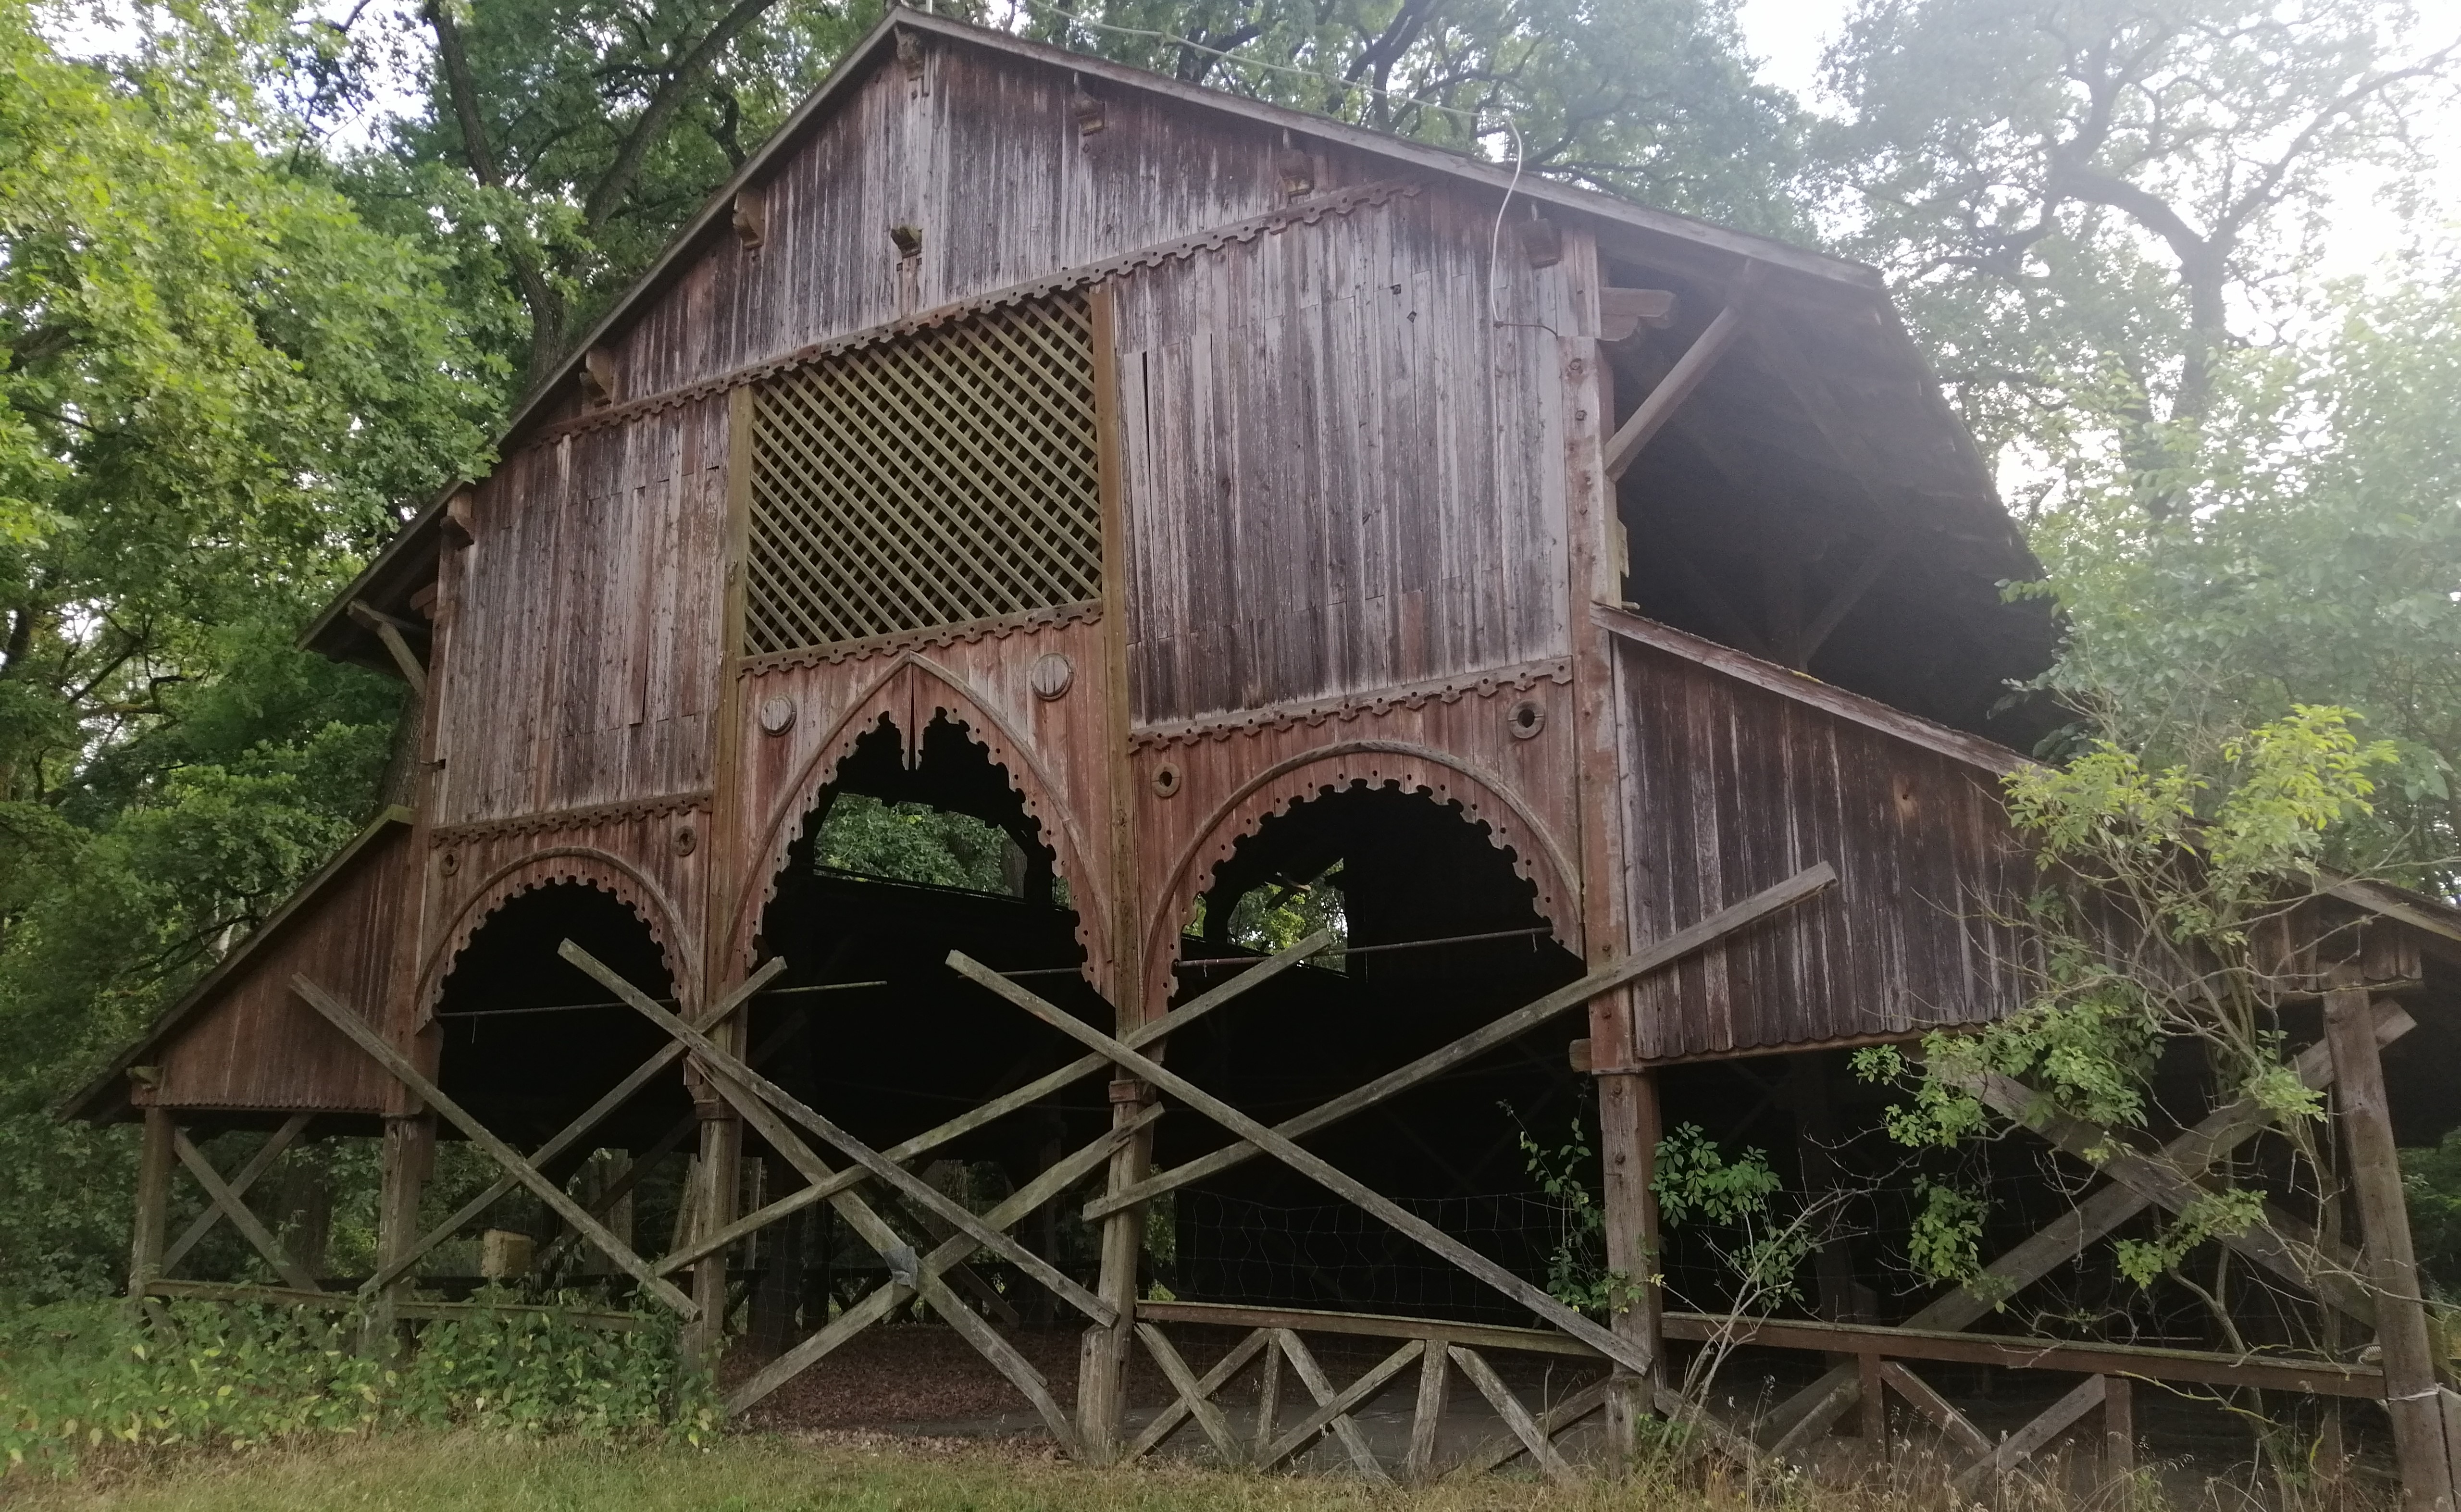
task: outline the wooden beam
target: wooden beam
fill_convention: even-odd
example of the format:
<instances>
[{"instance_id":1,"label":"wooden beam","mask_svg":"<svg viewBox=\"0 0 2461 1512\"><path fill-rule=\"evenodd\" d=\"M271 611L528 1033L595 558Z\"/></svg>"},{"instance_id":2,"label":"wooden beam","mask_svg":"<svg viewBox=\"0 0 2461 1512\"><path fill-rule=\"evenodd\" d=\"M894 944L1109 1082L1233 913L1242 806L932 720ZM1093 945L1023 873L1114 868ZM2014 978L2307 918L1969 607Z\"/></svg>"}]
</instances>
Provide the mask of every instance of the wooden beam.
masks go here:
<instances>
[{"instance_id":1,"label":"wooden beam","mask_svg":"<svg viewBox=\"0 0 2461 1512\"><path fill-rule=\"evenodd\" d=\"M1730 1338L1737 1343L1827 1353L1848 1352L2064 1373L2140 1374L2146 1377L2325 1395L2380 1398L2385 1391L2382 1374L2373 1367L2332 1361L1865 1325L1839 1324L1807 1319L1735 1320L1691 1312L1665 1313L1665 1335L1681 1341Z\"/></svg>"},{"instance_id":2,"label":"wooden beam","mask_svg":"<svg viewBox=\"0 0 2461 1512\"><path fill-rule=\"evenodd\" d=\"M1286 1329L1297 1331L1395 1339L1426 1338L1444 1344L1462 1344L1482 1350L1542 1353L1605 1361L1594 1350L1553 1330L1435 1321L1402 1316L1176 1301L1139 1303L1138 1316L1163 1322L1176 1322L1211 1327Z\"/></svg>"},{"instance_id":3,"label":"wooden beam","mask_svg":"<svg viewBox=\"0 0 2461 1512\"><path fill-rule=\"evenodd\" d=\"M2451 1512L2454 1502L2453 1472L2437 1395L2437 1363L2421 1293L2395 1139L2378 1048L2372 1033L2370 996L2358 965L2344 962L2329 968L2323 1022L2336 1074L2334 1104L2349 1156L2347 1163L2358 1204L2369 1285L2374 1294L2377 1342L2381 1351L2387 1415L2391 1417L2405 1506L2415 1512Z\"/></svg>"},{"instance_id":4,"label":"wooden beam","mask_svg":"<svg viewBox=\"0 0 2461 1512\"><path fill-rule=\"evenodd\" d=\"M1448 1349L1431 1340L1421 1357L1421 1374L1414 1405L1409 1446L1403 1462L1404 1480L1421 1482L1433 1478L1442 1421L1446 1411L1450 1373Z\"/></svg>"},{"instance_id":5,"label":"wooden beam","mask_svg":"<svg viewBox=\"0 0 2461 1512\"><path fill-rule=\"evenodd\" d=\"M2045 1446L2084 1416L2103 1404L2107 1388L2104 1376L2092 1374L2013 1435L2004 1437L1983 1459L1954 1476L1952 1484L1961 1491L1988 1478L2009 1474L2019 1463Z\"/></svg>"},{"instance_id":6,"label":"wooden beam","mask_svg":"<svg viewBox=\"0 0 2461 1512\"><path fill-rule=\"evenodd\" d=\"M135 1198L128 1286L132 1304L142 1301L148 1286L166 1268L163 1253L163 1238L167 1225L168 1190L178 1131L171 1109L149 1105L143 1109L142 1139Z\"/></svg>"},{"instance_id":7,"label":"wooden beam","mask_svg":"<svg viewBox=\"0 0 2461 1512\"><path fill-rule=\"evenodd\" d=\"M351 618L375 634L396 662L397 668L416 694L423 698L426 692L427 670L409 647L399 622L374 609L363 602L353 600L348 607Z\"/></svg>"},{"instance_id":8,"label":"wooden beam","mask_svg":"<svg viewBox=\"0 0 2461 1512\"><path fill-rule=\"evenodd\" d=\"M1952 1439L1976 1456L1988 1455L1994 1447L1991 1440L1929 1384L1896 1360L1881 1361L1878 1372L1883 1385L1894 1390Z\"/></svg>"},{"instance_id":9,"label":"wooden beam","mask_svg":"<svg viewBox=\"0 0 2461 1512\"><path fill-rule=\"evenodd\" d=\"M1973 1282L1953 1288L1921 1309L1904 1326L1907 1331L1957 1331L1992 1311L2001 1302L2037 1281L2151 1204L2138 1191L2112 1182L2097 1188L2044 1227L1990 1263ZM2192 1181L2274 1120L2273 1113L2244 1097L2214 1112L2162 1148L2158 1158L2165 1167ZM1767 1419L1784 1431L1825 1413L1830 1420L1853 1400L1851 1372L1832 1371L1779 1406ZM2327 1046L2319 1043L2293 1056L2292 1069L2304 1086L2317 1091L2330 1085L2333 1076ZM2416 1026L2414 1020L2393 1004L2378 1004L2373 1016L2378 1045L2392 1043ZM1843 1378L1851 1392L1842 1403L1833 1400L1832 1388Z\"/></svg>"},{"instance_id":10,"label":"wooden beam","mask_svg":"<svg viewBox=\"0 0 2461 1512\"><path fill-rule=\"evenodd\" d=\"M1139 1322L1134 1329L1180 1397L1178 1403L1193 1417L1227 1467L1239 1463L1241 1452L1221 1408L1210 1400L1210 1388L1202 1383L1164 1334L1149 1323Z\"/></svg>"},{"instance_id":11,"label":"wooden beam","mask_svg":"<svg viewBox=\"0 0 2461 1512\"><path fill-rule=\"evenodd\" d=\"M526 1157L528 1164L543 1167L573 1146L684 1054L683 1046L670 1042ZM518 1177L503 1175L387 1265L380 1267L358 1290L371 1297L518 1186ZM705 1026L722 1022L777 976L787 966L782 957L769 962L699 1020ZM628 1171L625 1191L641 1178Z\"/></svg>"},{"instance_id":12,"label":"wooden beam","mask_svg":"<svg viewBox=\"0 0 2461 1512\"><path fill-rule=\"evenodd\" d=\"M1284 1358L1273 1329L1260 1330L1267 1342L1259 1369L1258 1400L1252 1441L1252 1464L1258 1460L1276 1436L1279 1426L1281 1391ZM1151 1304L1141 1304L1141 1311L1148 1310Z\"/></svg>"},{"instance_id":13,"label":"wooden beam","mask_svg":"<svg viewBox=\"0 0 2461 1512\"><path fill-rule=\"evenodd\" d=\"M559 954L616 993L617 997L693 1050L706 1072L743 1096L728 1098L749 1120L757 1116L750 1104L763 1102L834 1147L926 1210L1016 1265L1035 1279L1106 1328L1119 1316L1110 1306L1006 1234L986 1226L979 1218L926 1182L884 1156L728 1053L568 939L559 947ZM804 1172L816 1185L836 1174L822 1166ZM762 1136L777 1143L777 1137L764 1128Z\"/></svg>"},{"instance_id":14,"label":"wooden beam","mask_svg":"<svg viewBox=\"0 0 2461 1512\"><path fill-rule=\"evenodd\" d=\"M244 1199L246 1192L308 1126L314 1115L305 1112L291 1115L226 1182L233 1195ZM162 1253L157 1274L166 1274L225 1217L220 1206L209 1204Z\"/></svg>"},{"instance_id":15,"label":"wooden beam","mask_svg":"<svg viewBox=\"0 0 2461 1512\"><path fill-rule=\"evenodd\" d=\"M1271 1132L1286 1141L1328 1126L1488 1052L1604 993L1687 956L1765 917L1815 895L1835 882L1835 870L1825 861L1544 997L1366 1084L1277 1126ZM1090 1220L1238 1165L1262 1152L1250 1140L1154 1175L1134 1185L1088 1203L1083 1215ZM980 981L983 969L970 962L958 970Z\"/></svg>"},{"instance_id":16,"label":"wooden beam","mask_svg":"<svg viewBox=\"0 0 2461 1512\"><path fill-rule=\"evenodd\" d=\"M1122 1068L1198 1112L1530 1310L1533 1313L1643 1374L1649 1372L1648 1356L1539 1288L1318 1158L1160 1065L954 950L948 959L951 967L1064 1033L1106 1054Z\"/></svg>"},{"instance_id":17,"label":"wooden beam","mask_svg":"<svg viewBox=\"0 0 2461 1512\"><path fill-rule=\"evenodd\" d=\"M1453 1345L1445 1351L1451 1360L1479 1390L1543 1473L1561 1486L1577 1485L1579 1479L1553 1445L1547 1433L1481 1356L1471 1350Z\"/></svg>"},{"instance_id":18,"label":"wooden beam","mask_svg":"<svg viewBox=\"0 0 2461 1512\"><path fill-rule=\"evenodd\" d=\"M438 1115L449 1121L637 1281L645 1291L690 1322L699 1314L692 1299L653 1272L643 1259L584 1210L568 1194L529 1164L515 1151L426 1077L355 1012L303 974L293 975L292 990L366 1052Z\"/></svg>"},{"instance_id":19,"label":"wooden beam","mask_svg":"<svg viewBox=\"0 0 2461 1512\"><path fill-rule=\"evenodd\" d=\"M300 1290L316 1291L322 1290L315 1278L303 1269L225 1182L182 1131L173 1131L173 1146L179 1160L204 1191L211 1202L272 1267L288 1286Z\"/></svg>"},{"instance_id":20,"label":"wooden beam","mask_svg":"<svg viewBox=\"0 0 2461 1512\"><path fill-rule=\"evenodd\" d=\"M737 1388L724 1404L729 1416L740 1414L916 1293L919 1288L894 1278ZM985 1222L1007 1227L1022 1220L1105 1161L1123 1142L1162 1116L1159 1106L1146 1108L1128 1126L1109 1131L1075 1153L1049 1167L985 1215ZM933 1276L974 1252L972 1238L959 1234L936 1247L917 1266L917 1279Z\"/></svg>"},{"instance_id":21,"label":"wooden beam","mask_svg":"<svg viewBox=\"0 0 2461 1512\"><path fill-rule=\"evenodd\" d=\"M1805 670L1844 618L1857 606L1900 552L1905 537L1903 531L1893 531L1885 540L1876 543L1851 574L1840 585L1789 649L1785 660L1796 670Z\"/></svg>"},{"instance_id":22,"label":"wooden beam","mask_svg":"<svg viewBox=\"0 0 2461 1512\"><path fill-rule=\"evenodd\" d=\"M886 1158L903 1163L1038 1100L1064 1086L1109 1065L1102 1055L1089 1054L881 1152ZM1138 1048L1167 1036L1244 992L1297 966L1328 947L1334 938L1330 932L1317 932L1230 979L1161 1019L1151 1021L1124 1036L1123 1041ZM721 1233L696 1240L660 1264L664 1274L781 1219L869 1179L869 1173L859 1167L842 1173L831 1182L806 1186L738 1221Z\"/></svg>"},{"instance_id":23,"label":"wooden beam","mask_svg":"<svg viewBox=\"0 0 2461 1512\"><path fill-rule=\"evenodd\" d=\"M1609 439L1604 449L1604 472L1610 482L1619 481L1644 448L1700 385L1743 332L1750 295L1760 273L1759 264L1746 264L1725 306Z\"/></svg>"},{"instance_id":24,"label":"wooden beam","mask_svg":"<svg viewBox=\"0 0 2461 1512\"><path fill-rule=\"evenodd\" d=\"M1231 1351L1194 1382L1199 1394L1209 1400L1258 1353L1268 1353L1268 1368L1279 1357L1271 1353L1273 1339L1271 1329L1259 1328L1251 1331ZM1163 1410L1124 1452L1123 1459L1133 1461L1157 1447L1191 1414L1190 1400L1185 1393ZM1269 1434L1255 1440L1250 1453L1271 1440ZM1141 1334L1151 1325L1141 1321L1138 1326ZM1237 1459L1249 1458L1245 1454L1235 1457L1226 1454L1226 1459Z\"/></svg>"},{"instance_id":25,"label":"wooden beam","mask_svg":"<svg viewBox=\"0 0 2461 1512\"><path fill-rule=\"evenodd\" d=\"M1350 1414L1375 1396L1391 1378L1426 1350L1424 1340L1411 1340L1338 1393L1297 1333L1282 1330L1276 1336L1279 1347L1318 1405L1316 1410L1266 1448L1255 1468L1271 1470L1330 1428L1341 1441L1359 1472L1372 1481L1389 1486L1393 1483Z\"/></svg>"},{"instance_id":26,"label":"wooden beam","mask_svg":"<svg viewBox=\"0 0 2461 1512\"><path fill-rule=\"evenodd\" d=\"M2000 1073L1985 1070L1961 1084L1996 1111L2043 1136L2064 1152L2170 1212L2184 1212L2210 1193L2206 1187L2128 1145L2116 1133L2054 1109L2032 1088ZM2320 1239L2304 1224L2266 1203L2259 1225L2241 1233L2215 1233L2215 1239L2357 1319L2373 1323L2376 1303L2356 1280L2358 1257L2323 1253Z\"/></svg>"},{"instance_id":27,"label":"wooden beam","mask_svg":"<svg viewBox=\"0 0 2461 1512\"><path fill-rule=\"evenodd\" d=\"M1536 1416L1539 1430L1550 1437L1605 1407L1611 1381L1603 1377L1585 1386ZM1465 1459L1452 1471L1458 1475L1482 1474L1499 1468L1527 1452L1519 1437L1507 1435L1498 1442Z\"/></svg>"}]
</instances>

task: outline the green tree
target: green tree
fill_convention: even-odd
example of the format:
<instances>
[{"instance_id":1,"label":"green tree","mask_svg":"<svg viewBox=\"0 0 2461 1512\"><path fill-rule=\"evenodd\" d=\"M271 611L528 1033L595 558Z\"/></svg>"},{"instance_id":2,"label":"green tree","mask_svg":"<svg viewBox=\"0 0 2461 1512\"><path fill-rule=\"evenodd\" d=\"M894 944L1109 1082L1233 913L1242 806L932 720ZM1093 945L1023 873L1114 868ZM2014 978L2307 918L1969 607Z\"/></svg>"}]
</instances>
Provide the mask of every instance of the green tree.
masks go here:
<instances>
[{"instance_id":1,"label":"green tree","mask_svg":"<svg viewBox=\"0 0 2461 1512\"><path fill-rule=\"evenodd\" d=\"M2151 760L2217 775L2223 745L2271 713L2302 703L2345 705L2399 755L2368 814L2337 830L2336 861L2360 867L2390 867L2407 883L2448 892L2461 880L2461 291L2432 269L2413 282L2370 293L2344 288L2345 308L2314 342L2234 354L2220 369L2212 415L2181 473L2182 510L2162 518L2137 508L2125 478L2078 488L2034 533L2071 627L2069 647L2049 683L2091 716L2098 731Z\"/></svg>"},{"instance_id":2,"label":"green tree","mask_svg":"<svg viewBox=\"0 0 2461 1512\"><path fill-rule=\"evenodd\" d=\"M502 377L465 339L425 254L363 224L298 140L297 120L258 96L251 75L289 44L248 13L197 12L128 59L88 65L58 56L22 3L0 8L0 1025L13 1051L0 1075L0 1287L89 1285L123 1245L118 1139L53 1123L51 1102L284 898L368 814L395 714L398 685L293 650L297 625L402 518L396 503L478 462Z\"/></svg>"},{"instance_id":3,"label":"green tree","mask_svg":"<svg viewBox=\"0 0 2461 1512\"><path fill-rule=\"evenodd\" d=\"M2054 469L2115 445L2143 506L2175 510L2184 460L2214 403L2224 356L2284 299L2303 296L2298 278L2335 194L2355 173L2383 172L2392 189L2413 184L2425 154L2409 132L2413 110L2451 82L2461 43L2429 34L2409 7L2334 0L2283 8L2261 0L1864 0L1828 64L1847 115L1820 143L1859 251L1889 270L1950 386L1987 446L2022 438Z\"/></svg>"}]
</instances>

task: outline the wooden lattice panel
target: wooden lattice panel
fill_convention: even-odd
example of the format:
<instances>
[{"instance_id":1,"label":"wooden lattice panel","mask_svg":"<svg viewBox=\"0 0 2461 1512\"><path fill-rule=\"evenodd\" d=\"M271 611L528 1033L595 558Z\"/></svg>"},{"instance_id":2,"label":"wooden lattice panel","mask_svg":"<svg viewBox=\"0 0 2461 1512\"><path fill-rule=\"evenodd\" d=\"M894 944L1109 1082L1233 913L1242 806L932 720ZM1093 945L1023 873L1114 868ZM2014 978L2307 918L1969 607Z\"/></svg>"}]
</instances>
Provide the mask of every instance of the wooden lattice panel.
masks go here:
<instances>
[{"instance_id":1,"label":"wooden lattice panel","mask_svg":"<svg viewBox=\"0 0 2461 1512\"><path fill-rule=\"evenodd\" d=\"M1099 597L1101 548L1090 312L1081 293L987 311L967 321L849 351L761 383L754 401L744 650L756 655L1047 608Z\"/></svg>"}]
</instances>

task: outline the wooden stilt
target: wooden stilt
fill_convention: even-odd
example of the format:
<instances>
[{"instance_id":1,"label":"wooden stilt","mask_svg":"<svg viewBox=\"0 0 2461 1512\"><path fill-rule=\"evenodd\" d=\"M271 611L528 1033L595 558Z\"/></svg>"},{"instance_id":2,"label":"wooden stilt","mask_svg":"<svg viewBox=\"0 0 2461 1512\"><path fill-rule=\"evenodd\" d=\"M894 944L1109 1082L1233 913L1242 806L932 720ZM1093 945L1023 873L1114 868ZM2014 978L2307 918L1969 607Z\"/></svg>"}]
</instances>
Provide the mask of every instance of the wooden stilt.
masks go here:
<instances>
[{"instance_id":1,"label":"wooden stilt","mask_svg":"<svg viewBox=\"0 0 2461 1512\"><path fill-rule=\"evenodd\" d=\"M1118 1210L1102 1219L1099 1297L1117 1311L1118 1322L1107 1328L1097 1325L1084 1331L1080 1374L1079 1432L1088 1457L1098 1463L1116 1459L1124 1406L1138 1268L1142 1247L1145 1208L1141 1205ZM1123 1145L1111 1158L1107 1183L1109 1191L1122 1192L1144 1179L1150 1161L1150 1136L1142 1133ZM1114 1081L1112 1105L1116 1128L1143 1111L1144 1087L1135 1081Z\"/></svg>"},{"instance_id":2,"label":"wooden stilt","mask_svg":"<svg viewBox=\"0 0 2461 1512\"><path fill-rule=\"evenodd\" d=\"M705 1106L701 1111L696 1166L699 1183L696 1196L696 1232L712 1234L733 1224L736 1213L742 1142L742 1122L723 1103ZM686 1354L705 1371L715 1372L724 1343L727 1307L727 1250L721 1249L702 1259L693 1270L693 1298L699 1311L685 1334Z\"/></svg>"},{"instance_id":3,"label":"wooden stilt","mask_svg":"<svg viewBox=\"0 0 2461 1512\"><path fill-rule=\"evenodd\" d=\"M1656 1271L1657 1212L1651 1185L1656 1147L1660 1137L1658 1089L1654 1073L1636 1071L1599 1076L1598 1089L1607 1264L1610 1270L1634 1279L1638 1288L1611 1321L1615 1333L1654 1364L1662 1359L1659 1292L1646 1281ZM1608 1391L1606 1426L1610 1455L1617 1464L1629 1461L1638 1448L1638 1422L1650 1414L1658 1374L1642 1374L1618 1366ZM1620 1017L1624 993L1612 996ZM1609 1065L1622 1064L1629 1056L1619 1056Z\"/></svg>"},{"instance_id":4,"label":"wooden stilt","mask_svg":"<svg viewBox=\"0 0 2461 1512\"><path fill-rule=\"evenodd\" d=\"M361 1348L371 1352L390 1352L395 1344L395 1308L414 1285L405 1259L419 1242L419 1202L432 1166L437 1124L432 1112L386 1117L382 1138L377 1245L380 1269L403 1259L400 1272L374 1297Z\"/></svg>"},{"instance_id":5,"label":"wooden stilt","mask_svg":"<svg viewBox=\"0 0 2461 1512\"><path fill-rule=\"evenodd\" d=\"M2135 1429L2133 1420L2131 1381L2128 1376L2105 1376L2104 1416L2105 1443L2103 1476L2124 1501L2134 1472Z\"/></svg>"},{"instance_id":6,"label":"wooden stilt","mask_svg":"<svg viewBox=\"0 0 2461 1512\"><path fill-rule=\"evenodd\" d=\"M166 1232L169 1183L175 1154L176 1125L170 1110L150 1105L144 1109L128 1276L128 1294L133 1306L143 1299L146 1286L160 1275Z\"/></svg>"},{"instance_id":7,"label":"wooden stilt","mask_svg":"<svg viewBox=\"0 0 2461 1512\"><path fill-rule=\"evenodd\" d=\"M1421 1358L1422 1370L1414 1411L1409 1447L1404 1465L1405 1480L1423 1481L1433 1478L1442 1420L1446 1410L1450 1369L1446 1351L1433 1342Z\"/></svg>"},{"instance_id":8,"label":"wooden stilt","mask_svg":"<svg viewBox=\"0 0 2461 1512\"><path fill-rule=\"evenodd\" d=\"M2454 1498L2450 1458L2446 1448L2433 1355L2414 1254L2367 989L2355 963L2333 967L2324 1002L2325 1032L2334 1063L2336 1106L2349 1147L2351 1179L2357 1201L2386 1389L2406 1505L2409 1512L2452 1512Z\"/></svg>"}]
</instances>

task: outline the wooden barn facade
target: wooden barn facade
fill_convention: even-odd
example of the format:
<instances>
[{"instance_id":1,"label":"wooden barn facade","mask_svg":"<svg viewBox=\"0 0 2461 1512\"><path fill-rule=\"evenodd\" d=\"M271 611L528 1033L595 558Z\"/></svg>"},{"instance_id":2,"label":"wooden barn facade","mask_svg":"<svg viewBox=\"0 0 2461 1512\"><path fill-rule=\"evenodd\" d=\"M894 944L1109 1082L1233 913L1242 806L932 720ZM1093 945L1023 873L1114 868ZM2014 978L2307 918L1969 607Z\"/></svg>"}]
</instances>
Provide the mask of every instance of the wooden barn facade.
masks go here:
<instances>
[{"instance_id":1,"label":"wooden barn facade","mask_svg":"<svg viewBox=\"0 0 2461 1512\"><path fill-rule=\"evenodd\" d=\"M1061 1444L1095 1457L1146 1450L1184 1424L1230 1458L1278 1463L1323 1438L1371 1475L1436 1467L1450 1381L1493 1404L1501 1448L1554 1472L1574 1424L1620 1444L1669 1397L1661 1362L1709 1324L1644 1298L1602 1327L1544 1292L1546 1238L1465 1213L1525 1182L1519 1129L1552 1130L1594 1099L1610 1264L1644 1273L1652 1151L1677 1120L1814 1150L1850 1049L2002 1016L2026 997L2026 946L1999 906L2027 884L1998 795L2039 716L2007 690L2048 664L2056 627L2001 586L2038 570L1872 269L916 12L895 11L708 207L509 426L495 471L437 500L306 633L310 648L401 674L416 692L417 747L387 813L79 1099L77 1114L147 1128L132 1289L180 1296L163 1195L181 1167L274 1263L245 1188L292 1140L380 1134L385 1176L380 1267L347 1289L433 1313L421 1267L517 1188L604 1274L688 1317L713 1348L745 1287L761 1368L730 1387L744 1410L915 1297L995 1363ZM2381 1396L2444 1367L2420 1360L2285 1363L2035 1340L2026 1360L2086 1382L1993 1443L1904 1363L2011 1361L1985 1308L1886 1302L1845 1255L1823 1264L1818 1316L1765 1330L1818 1379L1764 1435L1797 1449L1856 1402L1885 1435L1887 1392L2008 1463L2099 1408L2123 1445L2131 1374ZM831 864L829 816L847 798L970 816L1001 844L1002 886L928 886ZM2437 904L2369 892L2370 944L2336 1010L2385 1025L2449 990L2461 925ZM440 1227L421 1228L420 1187L439 1136L489 1150L504 1179ZM1342 937L1258 945L1239 910L1317 890L1339 893ZM1533 1411L1488 1355L1593 1364L1597 1379ZM1072 1385L1020 1352L1013 1325L1063 1318L1084 1332ZM1394 1381L1419 1390L1406 1450L1371 1444L1356 1412ZM191 1138L227 1127L276 1131L249 1170L217 1174ZM1326 1375L1308 1335L1387 1342L1347 1387ZM2361 1032L2316 1076L2373 1075L2375 1040ZM1174 1405L1140 1419L1124 1382L1163 1379ZM1253 1430L1225 1417L1231 1381L1253 1384ZM335 1286L284 1255L289 1293Z\"/></svg>"}]
</instances>

